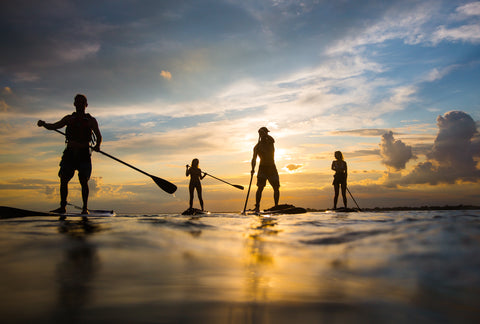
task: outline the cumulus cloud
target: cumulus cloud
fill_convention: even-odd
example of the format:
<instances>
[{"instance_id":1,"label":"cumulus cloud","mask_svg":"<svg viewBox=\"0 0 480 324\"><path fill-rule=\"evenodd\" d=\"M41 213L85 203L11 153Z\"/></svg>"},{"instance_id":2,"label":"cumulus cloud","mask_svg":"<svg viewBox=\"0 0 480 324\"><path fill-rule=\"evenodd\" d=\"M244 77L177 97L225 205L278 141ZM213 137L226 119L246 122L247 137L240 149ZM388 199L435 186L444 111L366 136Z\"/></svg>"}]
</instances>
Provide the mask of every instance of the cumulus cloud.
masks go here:
<instances>
[{"instance_id":1,"label":"cumulus cloud","mask_svg":"<svg viewBox=\"0 0 480 324\"><path fill-rule=\"evenodd\" d=\"M400 140L396 140L395 141L392 130L382 135L382 140L380 144L380 154L382 158L382 163L397 170L401 170L405 168L407 162L414 157L412 153L412 147L407 145Z\"/></svg>"},{"instance_id":2,"label":"cumulus cloud","mask_svg":"<svg viewBox=\"0 0 480 324\"><path fill-rule=\"evenodd\" d=\"M438 133L431 150L427 155L427 161L418 164L413 171L404 177L398 180L397 184L421 184L428 183L434 185L440 183L455 183L456 181L477 182L480 178L480 171L477 167L477 163L474 158L480 156L480 143L476 124L469 114L461 111L451 111L437 118Z\"/></svg>"},{"instance_id":3,"label":"cumulus cloud","mask_svg":"<svg viewBox=\"0 0 480 324\"><path fill-rule=\"evenodd\" d=\"M439 132L435 141L432 151L427 157L438 162L440 166L447 167L453 166L462 168L467 170L471 170L475 169L476 164L473 159L474 154L478 155L480 152L473 147L472 142L473 137L477 134L477 129L474 120L467 114L461 111L451 111L437 118L437 124L439 128Z\"/></svg>"},{"instance_id":4,"label":"cumulus cloud","mask_svg":"<svg viewBox=\"0 0 480 324\"><path fill-rule=\"evenodd\" d=\"M89 181L89 186L90 194L92 197L96 197L101 190L102 183L103 181L103 177L91 177Z\"/></svg>"}]
</instances>

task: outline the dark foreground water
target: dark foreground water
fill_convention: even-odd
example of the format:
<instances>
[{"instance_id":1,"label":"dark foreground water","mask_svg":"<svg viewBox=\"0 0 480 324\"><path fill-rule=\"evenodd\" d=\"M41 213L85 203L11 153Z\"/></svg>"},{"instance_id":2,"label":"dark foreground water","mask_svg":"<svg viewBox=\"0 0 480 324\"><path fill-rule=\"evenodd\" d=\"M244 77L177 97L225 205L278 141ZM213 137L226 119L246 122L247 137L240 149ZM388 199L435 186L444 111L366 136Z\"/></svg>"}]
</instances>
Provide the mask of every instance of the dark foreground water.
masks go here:
<instances>
[{"instance_id":1,"label":"dark foreground water","mask_svg":"<svg viewBox=\"0 0 480 324\"><path fill-rule=\"evenodd\" d=\"M30 217L0 220L0 322L6 323L315 323L480 323L480 211L409 211L381 213L311 213L260 218L235 214L212 214L201 217L173 215L124 215L108 218L91 218L86 224L75 218L60 221L54 217Z\"/></svg>"}]
</instances>

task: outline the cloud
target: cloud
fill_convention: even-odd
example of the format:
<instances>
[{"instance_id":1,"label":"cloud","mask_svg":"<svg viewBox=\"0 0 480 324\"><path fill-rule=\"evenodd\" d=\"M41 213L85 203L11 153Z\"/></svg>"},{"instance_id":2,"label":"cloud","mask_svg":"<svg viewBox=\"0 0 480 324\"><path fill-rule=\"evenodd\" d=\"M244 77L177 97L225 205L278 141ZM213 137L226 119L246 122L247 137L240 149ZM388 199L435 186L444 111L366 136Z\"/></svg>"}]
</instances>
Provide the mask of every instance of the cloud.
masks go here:
<instances>
[{"instance_id":1,"label":"cloud","mask_svg":"<svg viewBox=\"0 0 480 324\"><path fill-rule=\"evenodd\" d=\"M289 164L284 167L284 169L289 173L293 173L299 171L303 166L304 165L298 164Z\"/></svg>"},{"instance_id":2,"label":"cloud","mask_svg":"<svg viewBox=\"0 0 480 324\"><path fill-rule=\"evenodd\" d=\"M480 8L480 2L473 2L456 8L455 13L448 16L443 12L439 2L426 1L413 5L404 6L399 3L394 3L378 21L357 28L355 32L351 32L348 36L342 38L338 37L336 42L329 45L327 51L330 55L341 53L354 53L363 51L365 46L384 43L390 40L399 39L408 44L414 45L419 44L436 45L440 42L445 41L455 42L460 41L476 44L480 43L480 26L475 19L479 16ZM437 24L438 21L447 23L442 25Z\"/></svg>"},{"instance_id":3,"label":"cloud","mask_svg":"<svg viewBox=\"0 0 480 324\"><path fill-rule=\"evenodd\" d=\"M436 161L442 166L456 166L471 170L475 168L475 164L473 160L474 155L478 156L480 152L474 149L471 141L476 134L478 134L474 120L467 114L461 111L451 111L442 116L437 117L437 124L439 128L439 132L435 141L432 151L427 157Z\"/></svg>"},{"instance_id":4,"label":"cloud","mask_svg":"<svg viewBox=\"0 0 480 324\"><path fill-rule=\"evenodd\" d=\"M52 47L58 48L53 55L55 55L62 61L70 62L82 60L89 56L93 56L93 55L97 54L100 49L100 44L95 44L86 43L82 44L74 43L71 44L67 43L60 43Z\"/></svg>"},{"instance_id":5,"label":"cloud","mask_svg":"<svg viewBox=\"0 0 480 324\"><path fill-rule=\"evenodd\" d=\"M91 177L89 181L89 188L91 196L94 197L100 192L103 180L103 178L101 177Z\"/></svg>"},{"instance_id":6,"label":"cloud","mask_svg":"<svg viewBox=\"0 0 480 324\"><path fill-rule=\"evenodd\" d=\"M437 30L433 35L432 40L434 44L436 44L444 40L449 41L457 41L470 42L476 44L480 43L480 25L476 24L472 24L470 25L465 25L455 28L448 28L444 26L440 26Z\"/></svg>"},{"instance_id":7,"label":"cloud","mask_svg":"<svg viewBox=\"0 0 480 324\"><path fill-rule=\"evenodd\" d=\"M171 80L172 78L172 74L168 71L162 70L160 74L163 78L167 80Z\"/></svg>"},{"instance_id":8,"label":"cloud","mask_svg":"<svg viewBox=\"0 0 480 324\"><path fill-rule=\"evenodd\" d=\"M466 4L457 8L456 11L457 12L463 15L470 16L480 16L480 2L476 1L478 2L474 2Z\"/></svg>"},{"instance_id":9,"label":"cloud","mask_svg":"<svg viewBox=\"0 0 480 324\"><path fill-rule=\"evenodd\" d=\"M332 132L333 135L345 135L359 137L357 136L369 137L373 137L380 136L384 134L389 131L383 129L353 129L355 130L337 131Z\"/></svg>"},{"instance_id":10,"label":"cloud","mask_svg":"<svg viewBox=\"0 0 480 324\"><path fill-rule=\"evenodd\" d=\"M12 89L10 87L6 86L5 86L2 91L2 94L4 94L8 95L12 94Z\"/></svg>"},{"instance_id":11,"label":"cloud","mask_svg":"<svg viewBox=\"0 0 480 324\"><path fill-rule=\"evenodd\" d=\"M439 130L432 149L427 154L427 161L419 163L410 173L401 179L395 180L397 184L423 184L428 183L434 185L441 183L455 183L456 181L473 182L477 182L480 178L480 171L477 167L477 163L474 158L480 156L480 143L477 129L475 121L467 113L460 111L451 111L442 116L438 116L437 123Z\"/></svg>"},{"instance_id":12,"label":"cloud","mask_svg":"<svg viewBox=\"0 0 480 324\"><path fill-rule=\"evenodd\" d=\"M367 45L378 44L394 39L403 39L405 43L412 44L417 44L425 40L427 37L423 28L426 23L430 21L437 14L438 8L437 4L430 2L425 2L418 5L411 6L403 6L398 4L393 4L379 20L371 24L364 24L364 27L358 27L356 32L352 33L347 37L341 39L328 48L327 52L331 54L340 53L354 53L359 49Z\"/></svg>"},{"instance_id":13,"label":"cloud","mask_svg":"<svg viewBox=\"0 0 480 324\"><path fill-rule=\"evenodd\" d=\"M5 100L1 99L0 100L0 112L8 112L10 110L10 106L7 104Z\"/></svg>"},{"instance_id":14,"label":"cloud","mask_svg":"<svg viewBox=\"0 0 480 324\"><path fill-rule=\"evenodd\" d=\"M156 127L157 123L155 122L145 122L140 124L141 128L151 128Z\"/></svg>"},{"instance_id":15,"label":"cloud","mask_svg":"<svg viewBox=\"0 0 480 324\"><path fill-rule=\"evenodd\" d=\"M22 82L34 82L39 80L40 78L37 74L33 73L25 72L15 72L14 75L13 79L15 83Z\"/></svg>"},{"instance_id":16,"label":"cloud","mask_svg":"<svg viewBox=\"0 0 480 324\"><path fill-rule=\"evenodd\" d=\"M396 140L395 141L392 130L387 133L383 134L381 143L380 144L380 154L382 158L382 163L397 170L401 170L405 168L407 162L414 157L412 153L412 147L405 144L400 140Z\"/></svg>"},{"instance_id":17,"label":"cloud","mask_svg":"<svg viewBox=\"0 0 480 324\"><path fill-rule=\"evenodd\" d=\"M427 75L424 79L429 82L433 82L441 79L460 66L456 64L455 65L451 65L440 69L436 68L432 69Z\"/></svg>"}]
</instances>

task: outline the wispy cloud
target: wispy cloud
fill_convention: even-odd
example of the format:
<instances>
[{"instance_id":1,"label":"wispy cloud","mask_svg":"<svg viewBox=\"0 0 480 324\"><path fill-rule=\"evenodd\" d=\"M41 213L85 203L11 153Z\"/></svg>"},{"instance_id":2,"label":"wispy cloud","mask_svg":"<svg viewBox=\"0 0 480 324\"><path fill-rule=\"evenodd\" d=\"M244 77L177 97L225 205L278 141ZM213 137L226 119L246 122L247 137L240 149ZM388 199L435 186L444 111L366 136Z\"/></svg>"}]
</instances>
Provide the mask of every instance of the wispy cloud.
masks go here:
<instances>
[{"instance_id":1,"label":"wispy cloud","mask_svg":"<svg viewBox=\"0 0 480 324\"><path fill-rule=\"evenodd\" d=\"M444 26L440 26L435 32L432 37L432 43L436 44L442 41L459 41L468 42L476 44L480 43L480 24L469 24L471 25L466 25L455 28L449 28Z\"/></svg>"},{"instance_id":2,"label":"wispy cloud","mask_svg":"<svg viewBox=\"0 0 480 324\"><path fill-rule=\"evenodd\" d=\"M476 2L467 3L467 4L460 6L455 10L457 13L465 16L480 16L480 2L476 1Z\"/></svg>"}]
</instances>

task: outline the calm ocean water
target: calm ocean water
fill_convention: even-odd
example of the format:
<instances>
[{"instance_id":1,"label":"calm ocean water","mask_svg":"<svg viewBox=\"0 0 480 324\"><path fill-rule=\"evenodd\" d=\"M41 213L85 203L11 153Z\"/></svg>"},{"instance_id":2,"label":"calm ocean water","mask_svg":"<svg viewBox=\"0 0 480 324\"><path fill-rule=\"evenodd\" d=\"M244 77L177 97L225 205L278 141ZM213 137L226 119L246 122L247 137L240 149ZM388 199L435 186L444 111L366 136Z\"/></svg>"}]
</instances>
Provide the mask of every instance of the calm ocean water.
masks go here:
<instances>
[{"instance_id":1,"label":"calm ocean water","mask_svg":"<svg viewBox=\"0 0 480 324\"><path fill-rule=\"evenodd\" d=\"M266 217L247 216L221 213L195 217L176 215L123 215L107 218L91 218L86 224L75 218L60 221L54 217L29 217L0 220L0 317L3 323L234 323L397 323L480 323L480 210L459 211L433 211L332 213L324 212Z\"/></svg>"}]
</instances>

